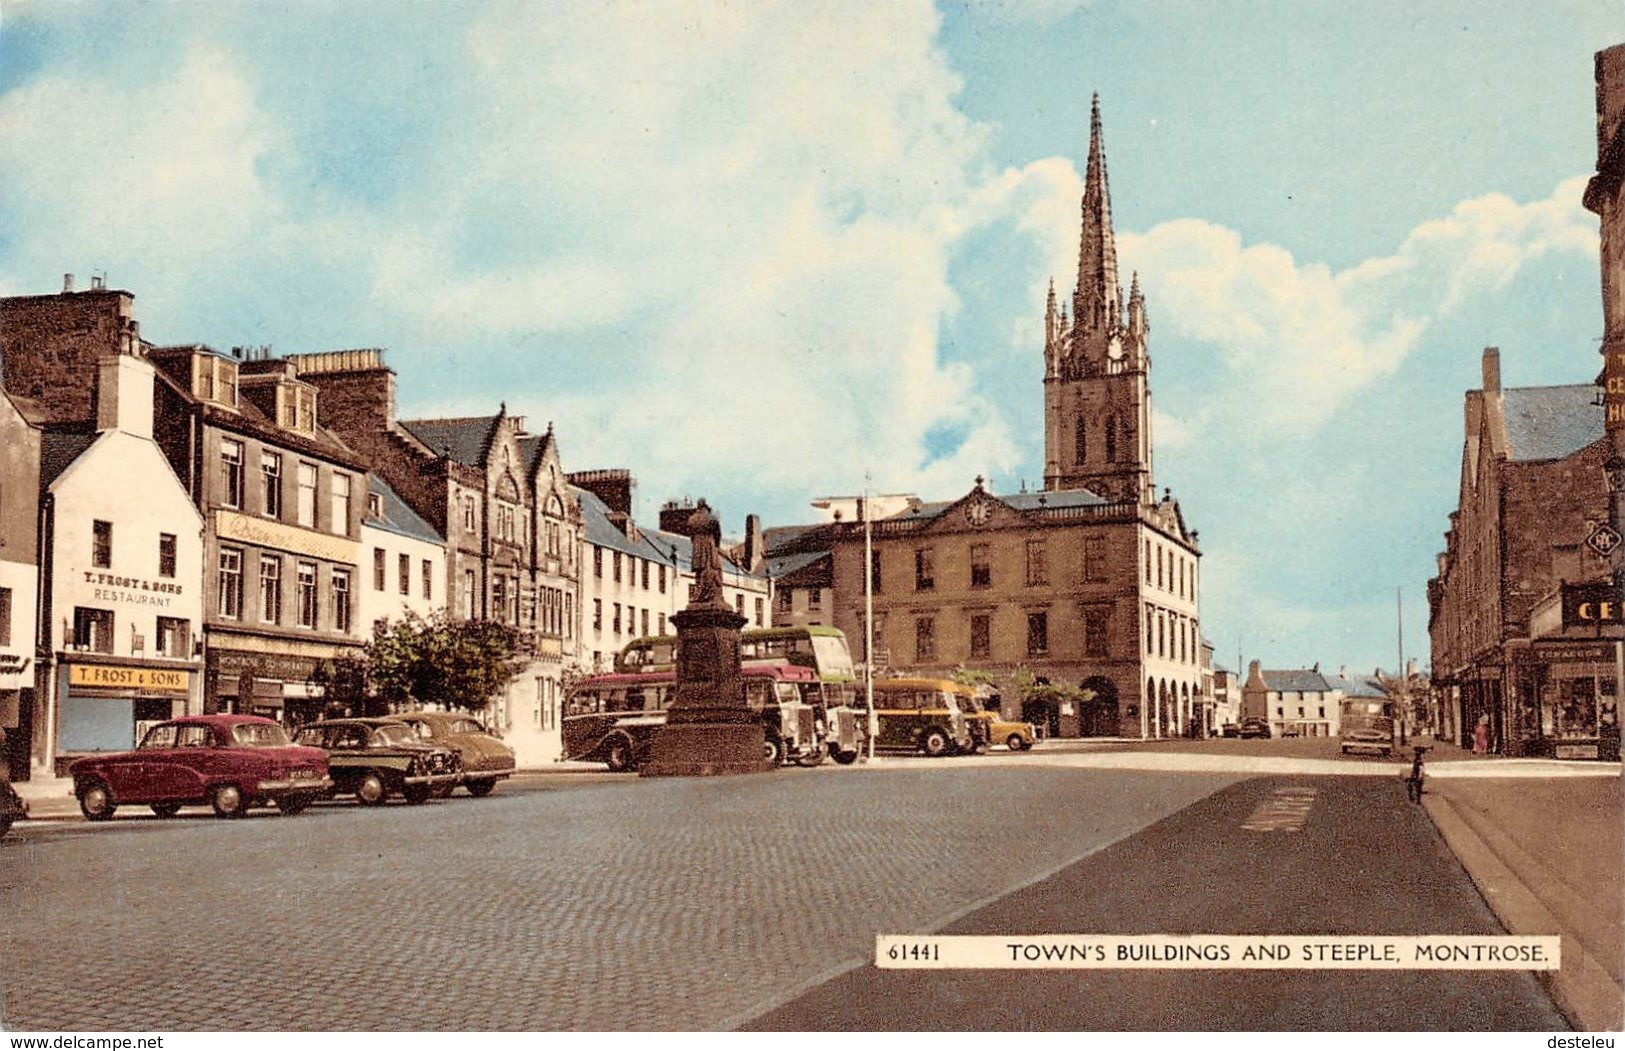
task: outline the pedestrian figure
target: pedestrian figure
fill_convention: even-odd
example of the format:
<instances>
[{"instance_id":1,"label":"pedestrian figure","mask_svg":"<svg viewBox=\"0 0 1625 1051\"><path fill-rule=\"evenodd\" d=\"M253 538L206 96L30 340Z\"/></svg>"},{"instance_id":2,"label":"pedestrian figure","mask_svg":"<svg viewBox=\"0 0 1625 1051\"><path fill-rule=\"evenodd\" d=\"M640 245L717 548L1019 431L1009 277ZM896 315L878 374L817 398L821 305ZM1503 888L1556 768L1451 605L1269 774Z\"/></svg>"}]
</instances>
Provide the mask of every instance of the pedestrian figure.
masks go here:
<instances>
[{"instance_id":1,"label":"pedestrian figure","mask_svg":"<svg viewBox=\"0 0 1625 1051\"><path fill-rule=\"evenodd\" d=\"M1490 727L1490 717L1486 714L1482 714L1479 718L1473 737L1473 752L1480 755L1487 754L1489 749Z\"/></svg>"}]
</instances>

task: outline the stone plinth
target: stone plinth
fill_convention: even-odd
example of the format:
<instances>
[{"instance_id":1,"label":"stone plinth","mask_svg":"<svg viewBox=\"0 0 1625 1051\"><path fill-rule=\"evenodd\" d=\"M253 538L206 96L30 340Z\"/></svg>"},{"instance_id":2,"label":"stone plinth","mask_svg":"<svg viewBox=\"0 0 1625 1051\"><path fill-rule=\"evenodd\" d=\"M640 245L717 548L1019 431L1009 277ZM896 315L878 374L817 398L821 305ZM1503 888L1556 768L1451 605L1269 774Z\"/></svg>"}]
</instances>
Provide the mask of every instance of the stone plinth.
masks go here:
<instances>
[{"instance_id":1,"label":"stone plinth","mask_svg":"<svg viewBox=\"0 0 1625 1051\"><path fill-rule=\"evenodd\" d=\"M672 617L679 638L676 691L664 727L654 737L650 758L641 771L641 776L709 776L763 772L771 769L764 754L764 733L759 716L745 704L740 673L739 632L746 619L721 603L685 609Z\"/></svg>"}]
</instances>

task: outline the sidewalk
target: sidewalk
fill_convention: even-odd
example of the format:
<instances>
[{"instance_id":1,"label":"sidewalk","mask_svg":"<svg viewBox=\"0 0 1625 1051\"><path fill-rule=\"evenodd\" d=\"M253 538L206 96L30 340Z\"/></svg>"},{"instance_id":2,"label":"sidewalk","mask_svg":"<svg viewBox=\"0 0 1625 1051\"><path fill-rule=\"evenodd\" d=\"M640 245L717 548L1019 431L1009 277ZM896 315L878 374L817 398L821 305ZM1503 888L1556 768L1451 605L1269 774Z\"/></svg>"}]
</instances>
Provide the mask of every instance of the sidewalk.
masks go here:
<instances>
[{"instance_id":1,"label":"sidewalk","mask_svg":"<svg viewBox=\"0 0 1625 1051\"><path fill-rule=\"evenodd\" d=\"M1511 780L1494 777L1428 779L1423 802L1438 829L1506 930L1516 934L1561 934L1562 970L1549 974L1551 994L1578 1030L1620 1030L1625 1020L1625 936L1625 887L1622 883L1622 783L1617 771L1613 777L1568 778L1549 781Z\"/></svg>"}]
</instances>

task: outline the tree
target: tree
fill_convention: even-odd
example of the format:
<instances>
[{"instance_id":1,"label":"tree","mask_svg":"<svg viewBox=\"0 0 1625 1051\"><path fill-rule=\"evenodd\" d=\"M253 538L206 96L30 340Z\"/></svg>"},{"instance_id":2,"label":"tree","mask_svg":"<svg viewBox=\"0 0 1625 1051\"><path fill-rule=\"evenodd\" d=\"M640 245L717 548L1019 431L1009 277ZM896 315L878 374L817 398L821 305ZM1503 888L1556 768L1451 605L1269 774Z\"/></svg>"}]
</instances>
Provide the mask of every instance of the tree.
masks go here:
<instances>
[{"instance_id":1,"label":"tree","mask_svg":"<svg viewBox=\"0 0 1625 1051\"><path fill-rule=\"evenodd\" d=\"M484 709L491 699L505 689L526 663L521 632L505 624L482 620L456 620L439 611L430 620L411 613L402 621L379 623L367 648L368 673L374 696L387 705L413 703L476 711Z\"/></svg>"}]
</instances>

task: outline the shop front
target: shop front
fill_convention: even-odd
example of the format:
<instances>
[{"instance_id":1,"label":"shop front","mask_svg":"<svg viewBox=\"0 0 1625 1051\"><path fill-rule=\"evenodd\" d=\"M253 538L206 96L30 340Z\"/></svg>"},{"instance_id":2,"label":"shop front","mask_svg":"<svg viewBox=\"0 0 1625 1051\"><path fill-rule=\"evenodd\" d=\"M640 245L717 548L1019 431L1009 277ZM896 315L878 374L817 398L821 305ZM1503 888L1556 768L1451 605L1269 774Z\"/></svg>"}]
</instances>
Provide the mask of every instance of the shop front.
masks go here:
<instances>
[{"instance_id":1,"label":"shop front","mask_svg":"<svg viewBox=\"0 0 1625 1051\"><path fill-rule=\"evenodd\" d=\"M72 760L97 753L124 751L133 747L151 724L186 714L196 678L196 665L124 658L105 662L86 660L83 654L65 654L56 669L56 772L61 777Z\"/></svg>"},{"instance_id":2,"label":"shop front","mask_svg":"<svg viewBox=\"0 0 1625 1051\"><path fill-rule=\"evenodd\" d=\"M1567 759L1618 758L1618 710L1621 643L1610 640L1518 640L1507 645L1515 692L1513 738L1516 749L1511 754Z\"/></svg>"},{"instance_id":3,"label":"shop front","mask_svg":"<svg viewBox=\"0 0 1625 1051\"><path fill-rule=\"evenodd\" d=\"M290 642L280 650L236 648L224 643L211 643L206 654L206 706L209 711L261 715L294 727L322 718L330 699L328 685L331 680L334 661L347 656L360 656L359 648L312 643Z\"/></svg>"},{"instance_id":4,"label":"shop front","mask_svg":"<svg viewBox=\"0 0 1625 1051\"><path fill-rule=\"evenodd\" d=\"M0 767L7 771L13 780L27 780L30 770L30 756L33 728L33 664L31 659L18 653L0 650L0 734L5 740L0 746Z\"/></svg>"}]
</instances>

